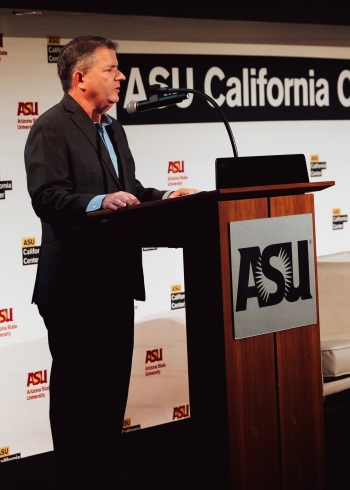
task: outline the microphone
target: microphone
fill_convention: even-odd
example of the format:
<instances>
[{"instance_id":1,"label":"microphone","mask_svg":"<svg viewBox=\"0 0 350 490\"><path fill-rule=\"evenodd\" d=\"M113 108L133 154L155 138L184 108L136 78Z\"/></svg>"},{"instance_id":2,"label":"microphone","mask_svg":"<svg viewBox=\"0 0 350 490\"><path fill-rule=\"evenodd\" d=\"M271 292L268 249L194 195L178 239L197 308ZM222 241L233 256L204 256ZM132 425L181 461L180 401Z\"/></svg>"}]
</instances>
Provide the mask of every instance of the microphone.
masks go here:
<instances>
[{"instance_id":1,"label":"microphone","mask_svg":"<svg viewBox=\"0 0 350 490\"><path fill-rule=\"evenodd\" d=\"M179 103L188 98L190 96L186 93L177 93L179 94L164 95L166 96L152 95L148 100L138 101L138 102L133 100L128 103L126 109L128 113L132 115L141 112L171 105Z\"/></svg>"}]
</instances>

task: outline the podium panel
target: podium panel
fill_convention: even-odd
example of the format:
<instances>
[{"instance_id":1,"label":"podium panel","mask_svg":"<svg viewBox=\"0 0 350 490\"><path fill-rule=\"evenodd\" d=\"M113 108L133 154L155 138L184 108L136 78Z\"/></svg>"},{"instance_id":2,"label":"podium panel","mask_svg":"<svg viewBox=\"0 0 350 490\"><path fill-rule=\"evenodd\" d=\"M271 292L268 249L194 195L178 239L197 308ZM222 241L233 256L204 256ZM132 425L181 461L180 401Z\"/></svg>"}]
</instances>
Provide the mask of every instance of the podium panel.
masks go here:
<instances>
[{"instance_id":1,"label":"podium panel","mask_svg":"<svg viewBox=\"0 0 350 490\"><path fill-rule=\"evenodd\" d=\"M320 340L319 325L315 324L274 334L276 346L277 374L279 386L278 394L282 472L283 478L283 489L290 490L297 488L316 489L323 488L325 476L324 471L323 413ZM295 214L314 213L314 196L310 194L303 196L290 196L271 198L271 216L283 216ZM313 240L316 257L315 234Z\"/></svg>"},{"instance_id":2,"label":"podium panel","mask_svg":"<svg viewBox=\"0 0 350 490\"><path fill-rule=\"evenodd\" d=\"M305 489L323 489L324 483L323 412L319 328L317 324L243 339L233 339L232 290L230 274L229 223L233 221L314 213L313 195L300 195L226 202L219 202L220 237L225 343L226 376L230 457L231 489L280 488L284 490ZM277 330L284 326L274 325ZM315 248L315 235L312 242Z\"/></svg>"},{"instance_id":3,"label":"podium panel","mask_svg":"<svg viewBox=\"0 0 350 490\"><path fill-rule=\"evenodd\" d=\"M268 217L268 198L219 202L221 264L225 341L226 381L230 446L230 468L232 487L246 490L263 488L278 489L280 480L279 469L277 407L274 344L273 334L264 335L237 340L233 339L232 328L233 320L231 282L229 223L233 221L249 220ZM257 481L255 470L260 475Z\"/></svg>"}]
</instances>

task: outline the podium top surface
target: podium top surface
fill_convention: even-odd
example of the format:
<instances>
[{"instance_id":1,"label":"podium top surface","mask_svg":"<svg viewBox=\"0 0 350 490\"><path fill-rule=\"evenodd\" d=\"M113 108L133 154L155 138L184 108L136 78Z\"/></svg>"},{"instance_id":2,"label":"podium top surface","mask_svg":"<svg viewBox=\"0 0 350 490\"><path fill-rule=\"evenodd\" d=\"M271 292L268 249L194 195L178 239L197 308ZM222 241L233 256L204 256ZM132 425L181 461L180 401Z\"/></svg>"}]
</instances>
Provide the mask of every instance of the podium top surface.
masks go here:
<instances>
[{"instance_id":1,"label":"podium top surface","mask_svg":"<svg viewBox=\"0 0 350 490\"><path fill-rule=\"evenodd\" d=\"M207 200L217 202L231 200L251 199L256 198L284 196L310 193L320 191L336 185L334 181L324 181L322 182L312 182L292 184L286 184L272 185L223 189L208 191L202 191L194 194L178 197L174 199L161 200L148 202L120 209L121 212L128 213L149 207L173 205L180 202L190 200L194 200L198 202L203 200ZM87 214L89 218L107 216L116 212L112 210L101 210L93 212Z\"/></svg>"}]
</instances>

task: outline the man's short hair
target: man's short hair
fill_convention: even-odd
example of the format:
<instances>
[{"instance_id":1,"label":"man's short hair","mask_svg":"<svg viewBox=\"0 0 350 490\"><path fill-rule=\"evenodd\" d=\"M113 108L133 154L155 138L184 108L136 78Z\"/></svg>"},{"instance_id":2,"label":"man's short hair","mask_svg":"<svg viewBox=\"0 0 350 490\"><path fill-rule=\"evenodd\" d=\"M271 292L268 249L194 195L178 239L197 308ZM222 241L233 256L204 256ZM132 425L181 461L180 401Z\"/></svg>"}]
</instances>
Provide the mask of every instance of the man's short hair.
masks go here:
<instances>
[{"instance_id":1,"label":"man's short hair","mask_svg":"<svg viewBox=\"0 0 350 490\"><path fill-rule=\"evenodd\" d=\"M61 50L57 62L58 75L61 81L64 92L68 92L71 88L72 82L72 74L77 70L87 73L90 69L95 60L94 52L99 48L105 47L109 49L117 50L117 42L110 40L110 39L97 36L79 36L70 41Z\"/></svg>"}]
</instances>

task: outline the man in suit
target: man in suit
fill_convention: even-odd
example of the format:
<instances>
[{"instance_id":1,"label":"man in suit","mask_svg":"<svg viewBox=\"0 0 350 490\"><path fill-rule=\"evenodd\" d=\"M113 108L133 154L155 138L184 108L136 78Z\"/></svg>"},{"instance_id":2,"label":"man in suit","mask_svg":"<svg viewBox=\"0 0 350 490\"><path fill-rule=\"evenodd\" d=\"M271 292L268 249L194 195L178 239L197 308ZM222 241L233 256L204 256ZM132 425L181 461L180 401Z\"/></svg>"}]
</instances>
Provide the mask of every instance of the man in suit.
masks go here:
<instances>
[{"instance_id":1,"label":"man in suit","mask_svg":"<svg viewBox=\"0 0 350 490\"><path fill-rule=\"evenodd\" d=\"M90 211L109 209L115 211L126 206L134 206L141 202L174 197L194 192L190 189L181 189L173 193L144 187L135 177L135 166L122 125L105 114L119 99L121 83L126 77L119 71L115 42L95 36L82 36L72 40L62 49L58 61L58 73L65 93L62 101L38 118L29 135L25 150L28 187L34 209L42 222L42 244L33 298L48 330L49 347L53 358L50 382L50 418L58 479L61 488L118 488L116 460L128 391L133 347L134 299L145 299L140 249L127 243L122 233L116 236L115 227L111 222L96 221L88 217Z\"/></svg>"}]
</instances>

